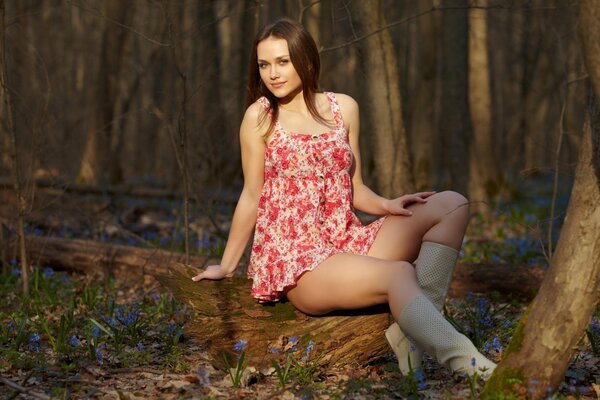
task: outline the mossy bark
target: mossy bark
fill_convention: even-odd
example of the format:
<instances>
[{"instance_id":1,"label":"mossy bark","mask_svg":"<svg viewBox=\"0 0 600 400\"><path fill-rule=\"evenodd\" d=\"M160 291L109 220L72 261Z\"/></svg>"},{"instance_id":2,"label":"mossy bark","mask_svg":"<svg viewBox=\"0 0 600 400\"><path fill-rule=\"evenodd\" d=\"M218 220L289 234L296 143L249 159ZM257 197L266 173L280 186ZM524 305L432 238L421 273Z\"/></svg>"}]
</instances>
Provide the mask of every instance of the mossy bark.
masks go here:
<instances>
[{"instance_id":1,"label":"mossy bark","mask_svg":"<svg viewBox=\"0 0 600 400\"><path fill-rule=\"evenodd\" d=\"M493 398L499 394L525 390L532 399L545 398L558 387L595 308L600 297L600 113L596 100L600 90L600 32L595 28L600 15L600 2L589 0L581 0L580 5L581 33L586 64L596 95L590 94L590 110L581 143L580 154L569 206L556 251L551 261L551 266L537 295L515 335L515 345L511 345L508 352L486 385L482 397Z\"/></svg>"}]
</instances>

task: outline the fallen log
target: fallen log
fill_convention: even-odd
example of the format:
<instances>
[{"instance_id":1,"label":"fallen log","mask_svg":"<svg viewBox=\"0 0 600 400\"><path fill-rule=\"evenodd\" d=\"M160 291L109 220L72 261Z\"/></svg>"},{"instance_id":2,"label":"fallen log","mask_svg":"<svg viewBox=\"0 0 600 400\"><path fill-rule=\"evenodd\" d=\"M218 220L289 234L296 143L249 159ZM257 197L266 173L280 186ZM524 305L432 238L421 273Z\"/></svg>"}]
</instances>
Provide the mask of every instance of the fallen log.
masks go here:
<instances>
[{"instance_id":1,"label":"fallen log","mask_svg":"<svg viewBox=\"0 0 600 400\"><path fill-rule=\"evenodd\" d=\"M180 300L194 309L198 316L186 325L186 333L198 339L204 343L216 366L223 366L223 350L232 348L235 342L242 339L248 342L247 354L252 354L252 364L256 366L268 366L273 355L271 349L285 346L289 337L299 337L301 346L312 340L316 341L315 351L323 355L322 362L337 364L357 363L363 365L389 353L383 334L389 323L389 310L383 306L352 312L347 312L318 317L310 317L296 310L288 302L260 304L250 296L251 281L241 276L221 281L205 281L197 283L190 280L209 260L204 257L195 256L190 259L191 266L182 264L184 254L155 249L139 248L88 241L45 237L27 237L27 247L29 258L34 264L75 270L103 276L114 275L148 274L154 276ZM459 264L456 269L451 289L451 297L464 296L468 291L486 293L497 291L502 294L530 298L536 293L545 271L538 267L520 267L501 265L489 265L479 266Z\"/></svg>"}]
</instances>

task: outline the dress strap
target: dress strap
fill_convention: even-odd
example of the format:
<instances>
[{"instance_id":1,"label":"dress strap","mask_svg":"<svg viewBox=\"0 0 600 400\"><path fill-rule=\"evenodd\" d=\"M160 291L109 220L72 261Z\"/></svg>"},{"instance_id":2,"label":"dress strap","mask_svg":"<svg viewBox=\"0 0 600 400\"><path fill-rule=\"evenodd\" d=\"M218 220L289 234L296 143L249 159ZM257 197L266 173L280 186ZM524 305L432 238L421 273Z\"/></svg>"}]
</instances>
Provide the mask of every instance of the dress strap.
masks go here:
<instances>
[{"instance_id":1,"label":"dress strap","mask_svg":"<svg viewBox=\"0 0 600 400\"><path fill-rule=\"evenodd\" d=\"M337 130L338 129L344 128L344 124L340 108L334 93L332 92L324 92L326 95L329 101L334 119Z\"/></svg>"},{"instance_id":2,"label":"dress strap","mask_svg":"<svg viewBox=\"0 0 600 400\"><path fill-rule=\"evenodd\" d=\"M270 114L271 114L270 102L269 101L265 96L261 96L257 101L264 109L266 111Z\"/></svg>"}]
</instances>

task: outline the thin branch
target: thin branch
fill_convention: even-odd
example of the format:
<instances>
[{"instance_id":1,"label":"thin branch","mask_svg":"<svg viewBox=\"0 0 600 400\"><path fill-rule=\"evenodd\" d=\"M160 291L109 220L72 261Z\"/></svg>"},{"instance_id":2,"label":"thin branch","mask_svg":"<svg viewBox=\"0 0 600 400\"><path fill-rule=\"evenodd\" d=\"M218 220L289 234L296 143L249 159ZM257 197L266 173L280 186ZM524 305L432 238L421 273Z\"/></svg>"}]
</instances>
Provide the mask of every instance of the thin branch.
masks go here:
<instances>
[{"instance_id":1,"label":"thin branch","mask_svg":"<svg viewBox=\"0 0 600 400\"><path fill-rule=\"evenodd\" d=\"M405 23L423 16L435 11L459 10L478 9L488 10L495 9L506 9L515 10L515 8L498 5L493 6L479 6L457 7L436 7L434 6L427 10L385 25L371 32L365 34L354 39L336 46L326 47L321 47L318 52L322 53L337 50L354 44L369 37L377 34L385 30ZM538 10L557 9L558 7L549 6L547 7L536 7L526 8L526 10Z\"/></svg>"},{"instance_id":2,"label":"thin branch","mask_svg":"<svg viewBox=\"0 0 600 400\"><path fill-rule=\"evenodd\" d=\"M26 394L33 397L38 399L49 400L51 399L51 397L43 393L36 392L26 388L4 377L0 377L0 382L14 390L15 390L21 393Z\"/></svg>"},{"instance_id":3,"label":"thin branch","mask_svg":"<svg viewBox=\"0 0 600 400\"><path fill-rule=\"evenodd\" d=\"M300 9L298 20L299 23L302 23L305 12L311 8L315 5L320 3L322 1L320 0L315 0L308 3L310 4L304 5L304 0L298 0L301 8Z\"/></svg>"},{"instance_id":4,"label":"thin branch","mask_svg":"<svg viewBox=\"0 0 600 400\"><path fill-rule=\"evenodd\" d=\"M100 17L113 24L127 30L140 37L152 43L157 45L166 47L171 46L171 43L162 42L152 38L130 26L124 24L103 14L100 10L94 8L86 7L80 4L75 3L70 0L68 0L67 3L84 11L86 11L96 16Z\"/></svg>"}]
</instances>

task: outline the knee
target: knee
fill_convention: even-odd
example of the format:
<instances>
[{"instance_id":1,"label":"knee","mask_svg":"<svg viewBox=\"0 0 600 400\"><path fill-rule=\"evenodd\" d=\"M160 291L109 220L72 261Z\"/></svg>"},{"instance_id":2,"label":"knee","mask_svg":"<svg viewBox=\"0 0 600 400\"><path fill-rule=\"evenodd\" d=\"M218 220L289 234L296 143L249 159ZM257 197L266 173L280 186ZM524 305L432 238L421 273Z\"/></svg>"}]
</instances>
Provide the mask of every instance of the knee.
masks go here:
<instances>
[{"instance_id":1,"label":"knee","mask_svg":"<svg viewBox=\"0 0 600 400\"><path fill-rule=\"evenodd\" d=\"M404 286L417 285L417 281L416 274L414 266L410 263L405 261L394 261L393 264L393 273L389 283L396 288L399 283Z\"/></svg>"},{"instance_id":2,"label":"knee","mask_svg":"<svg viewBox=\"0 0 600 400\"><path fill-rule=\"evenodd\" d=\"M444 191L436 195L443 206L446 214L454 214L456 213L462 216L466 219L468 219L469 213L469 200L463 195L457 192L453 191Z\"/></svg>"}]
</instances>

